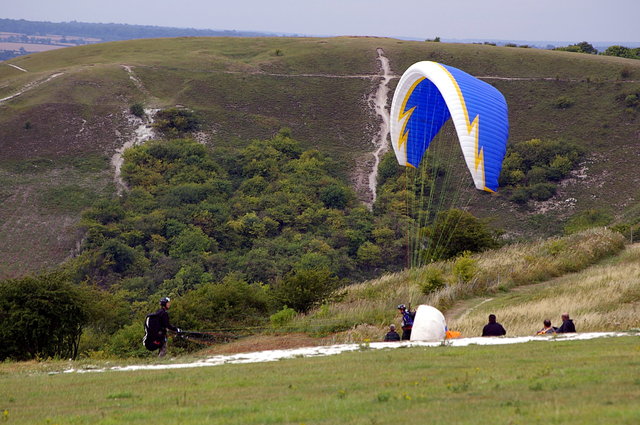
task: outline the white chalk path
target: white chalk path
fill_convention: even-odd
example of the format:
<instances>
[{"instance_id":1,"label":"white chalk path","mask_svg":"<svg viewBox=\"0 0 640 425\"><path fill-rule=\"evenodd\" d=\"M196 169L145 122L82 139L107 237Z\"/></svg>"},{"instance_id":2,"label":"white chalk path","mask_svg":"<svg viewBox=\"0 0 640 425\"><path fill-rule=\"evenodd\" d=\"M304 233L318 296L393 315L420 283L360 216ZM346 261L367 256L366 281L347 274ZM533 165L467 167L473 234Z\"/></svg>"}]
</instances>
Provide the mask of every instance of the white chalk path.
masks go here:
<instances>
[{"instance_id":1,"label":"white chalk path","mask_svg":"<svg viewBox=\"0 0 640 425\"><path fill-rule=\"evenodd\" d=\"M127 186L121 175L121 168L124 161L123 155L124 151L134 146L137 146L153 138L154 137L153 118L158 109L145 109L146 120L126 112L129 124L135 128L133 137L125 142L121 147L117 149L115 154L112 156L111 163L114 169L114 178L117 193L120 197L126 189L127 191Z\"/></svg>"},{"instance_id":2,"label":"white chalk path","mask_svg":"<svg viewBox=\"0 0 640 425\"><path fill-rule=\"evenodd\" d=\"M27 70L16 65L12 64L7 64L7 65L16 69L23 72L28 72Z\"/></svg>"},{"instance_id":3,"label":"white chalk path","mask_svg":"<svg viewBox=\"0 0 640 425\"><path fill-rule=\"evenodd\" d=\"M640 332L603 332L599 333L581 333L552 336L498 337L485 337L463 338L432 342L411 341L397 342L377 342L358 344L346 344L327 346L320 346L281 350L274 350L228 355L219 355L208 358L187 363L180 363L120 366L107 368L67 369L61 373L81 373L94 372L160 370L178 369L217 366L227 364L244 364L276 361L293 358L326 356L365 349L392 349L404 347L438 347L444 345L452 347L464 347L472 345L502 345L524 343L532 341L545 341L550 342L584 340L625 336L638 336ZM59 372L51 372L55 374Z\"/></svg>"},{"instance_id":4,"label":"white chalk path","mask_svg":"<svg viewBox=\"0 0 640 425\"><path fill-rule=\"evenodd\" d=\"M372 141L374 148L374 162L373 167L368 177L369 189L372 195L371 201L368 205L371 209L377 198L377 173L381 158L388 148L387 140L390 130L390 117L387 108L389 89L388 83L395 77L391 72L388 58L384 56L384 52L380 47L377 50L382 72L382 79L375 93L373 93L369 99L370 104L372 104L375 112L380 118L381 122L380 127L378 132Z\"/></svg>"},{"instance_id":5,"label":"white chalk path","mask_svg":"<svg viewBox=\"0 0 640 425\"><path fill-rule=\"evenodd\" d=\"M126 189L127 191L127 186L121 176L121 168L124 161L123 155L125 150L143 143L153 138L155 134L153 128L154 116L159 109L144 109L145 114L144 119L130 114L128 110L125 112L130 126L134 127L134 132L133 137L125 142L121 147L117 149L115 154L112 156L111 163L114 169L114 179L117 193L120 197ZM148 93L139 78L135 75L131 66L122 65L122 68L128 73L129 77L134 83L139 90L146 94Z\"/></svg>"},{"instance_id":6,"label":"white chalk path","mask_svg":"<svg viewBox=\"0 0 640 425\"><path fill-rule=\"evenodd\" d=\"M65 73L56 73L43 80L34 81L27 84L15 94L2 98L0 98L0 104L17 97L23 94L28 91L48 82L59 76L63 75Z\"/></svg>"}]
</instances>

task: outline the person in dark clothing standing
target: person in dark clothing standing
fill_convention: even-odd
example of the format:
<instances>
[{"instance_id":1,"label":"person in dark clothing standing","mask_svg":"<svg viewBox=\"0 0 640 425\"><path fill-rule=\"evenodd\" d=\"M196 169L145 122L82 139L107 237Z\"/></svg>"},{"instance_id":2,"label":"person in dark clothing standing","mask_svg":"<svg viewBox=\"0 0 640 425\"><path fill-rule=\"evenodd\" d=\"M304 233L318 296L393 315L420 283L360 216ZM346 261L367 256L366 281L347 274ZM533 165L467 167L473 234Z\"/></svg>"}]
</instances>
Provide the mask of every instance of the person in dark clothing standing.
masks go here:
<instances>
[{"instance_id":1,"label":"person in dark clothing standing","mask_svg":"<svg viewBox=\"0 0 640 425\"><path fill-rule=\"evenodd\" d=\"M160 331L162 344L159 351L158 357L165 357L167 350L167 329L177 333L181 333L181 330L170 323L168 311L171 305L171 300L167 297L163 297L160 301L161 308L156 312L160 320Z\"/></svg>"},{"instance_id":2,"label":"person in dark clothing standing","mask_svg":"<svg viewBox=\"0 0 640 425\"><path fill-rule=\"evenodd\" d=\"M385 335L384 342L391 341L400 341L400 335L396 332L396 328L394 324L391 324L389 328L389 332Z\"/></svg>"},{"instance_id":3,"label":"person in dark clothing standing","mask_svg":"<svg viewBox=\"0 0 640 425\"><path fill-rule=\"evenodd\" d=\"M404 304L402 304L397 307L400 312L402 316L402 329L403 331L402 336L402 340L410 340L411 333L414 321L415 313L408 310Z\"/></svg>"},{"instance_id":4,"label":"person in dark clothing standing","mask_svg":"<svg viewBox=\"0 0 640 425\"><path fill-rule=\"evenodd\" d=\"M563 323L556 331L556 333L575 333L576 329L572 319L569 318L569 314L568 313L564 313L561 315Z\"/></svg>"},{"instance_id":5,"label":"person in dark clothing standing","mask_svg":"<svg viewBox=\"0 0 640 425\"><path fill-rule=\"evenodd\" d=\"M506 335L506 331L501 324L496 322L496 317L494 314L490 314L488 320L489 320L488 324L483 327L482 336L501 336Z\"/></svg>"}]
</instances>

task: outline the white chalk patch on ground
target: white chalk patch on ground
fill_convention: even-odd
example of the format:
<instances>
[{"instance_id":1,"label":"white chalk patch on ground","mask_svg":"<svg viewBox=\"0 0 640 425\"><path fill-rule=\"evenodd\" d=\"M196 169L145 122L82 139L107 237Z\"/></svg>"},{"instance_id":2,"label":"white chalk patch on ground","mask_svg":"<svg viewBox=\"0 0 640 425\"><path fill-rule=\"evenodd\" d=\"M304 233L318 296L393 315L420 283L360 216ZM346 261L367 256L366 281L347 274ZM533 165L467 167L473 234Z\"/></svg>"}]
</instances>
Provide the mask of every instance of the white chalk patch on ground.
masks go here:
<instances>
[{"instance_id":1,"label":"white chalk patch on ground","mask_svg":"<svg viewBox=\"0 0 640 425\"><path fill-rule=\"evenodd\" d=\"M216 366L227 364L240 364L268 362L294 358L326 356L365 349L391 349L405 347L437 347L445 345L449 347L464 347L472 345L502 345L523 343L533 341L546 341L551 342L595 339L600 338L640 335L640 332L602 332L598 333L581 333L552 336L499 337L479 337L454 339L443 341L428 342L414 341L392 342L380 342L309 347L283 350L274 350L228 355L219 355L188 363L183 363L121 366L101 369L67 369L62 373L76 373L122 371L164 370Z\"/></svg>"},{"instance_id":2,"label":"white chalk patch on ground","mask_svg":"<svg viewBox=\"0 0 640 425\"><path fill-rule=\"evenodd\" d=\"M23 72L28 72L27 70L16 65L12 64L7 64L7 65L16 69Z\"/></svg>"},{"instance_id":3,"label":"white chalk patch on ground","mask_svg":"<svg viewBox=\"0 0 640 425\"><path fill-rule=\"evenodd\" d=\"M114 169L114 179L116 186L117 194L121 196L127 189L127 186L121 176L121 170L124 160L123 155L125 150L132 147L140 145L154 137L154 131L153 124L155 115L160 109L144 109L145 114L144 118L137 117L125 111L124 113L128 117L129 125L134 127L134 132L133 137L125 142L121 147L117 149L111 160L111 163Z\"/></svg>"},{"instance_id":4,"label":"white chalk patch on ground","mask_svg":"<svg viewBox=\"0 0 640 425\"><path fill-rule=\"evenodd\" d=\"M372 141L374 148L374 162L372 170L368 177L369 189L372 195L372 200L368 205L371 210L376 200L377 194L377 174L381 158L388 148L387 140L390 130L390 117L387 108L389 89L388 85L393 76L391 72L388 58L384 55L384 51L380 48L377 49L378 56L381 66L381 81L376 91L370 96L369 101L381 121L379 130Z\"/></svg>"}]
</instances>

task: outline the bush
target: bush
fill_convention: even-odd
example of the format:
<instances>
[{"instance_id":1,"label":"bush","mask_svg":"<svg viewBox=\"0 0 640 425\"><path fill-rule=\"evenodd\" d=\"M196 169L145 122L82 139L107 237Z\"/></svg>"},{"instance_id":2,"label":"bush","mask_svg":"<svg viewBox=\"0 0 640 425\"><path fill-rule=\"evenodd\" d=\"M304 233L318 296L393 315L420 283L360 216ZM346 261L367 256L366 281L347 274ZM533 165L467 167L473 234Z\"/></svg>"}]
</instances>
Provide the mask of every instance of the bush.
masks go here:
<instances>
[{"instance_id":1,"label":"bush","mask_svg":"<svg viewBox=\"0 0 640 425\"><path fill-rule=\"evenodd\" d=\"M526 175L528 184L532 185L546 182L548 176L547 169L536 165L532 167Z\"/></svg>"},{"instance_id":2,"label":"bush","mask_svg":"<svg viewBox=\"0 0 640 425\"><path fill-rule=\"evenodd\" d=\"M284 326L292 321L297 314L295 310L290 308L285 305L282 309L270 316L270 322L272 326L276 328Z\"/></svg>"},{"instance_id":3,"label":"bush","mask_svg":"<svg viewBox=\"0 0 640 425\"><path fill-rule=\"evenodd\" d=\"M128 357L143 357L147 356L151 353L143 346L142 341L144 334L144 328L143 321L141 318L139 321L124 327L113 335L109 340L107 347L107 351L112 355L123 358Z\"/></svg>"},{"instance_id":4,"label":"bush","mask_svg":"<svg viewBox=\"0 0 640 425\"><path fill-rule=\"evenodd\" d=\"M325 301L339 286L339 279L333 275L328 269L314 269L310 270L300 270L291 272L275 285L274 290L274 296L277 301L283 305L291 306L295 311L304 313Z\"/></svg>"},{"instance_id":5,"label":"bush","mask_svg":"<svg viewBox=\"0 0 640 425\"><path fill-rule=\"evenodd\" d=\"M552 104L554 108L559 109L567 109L574 105L575 101L572 99L566 96L560 96L554 100Z\"/></svg>"},{"instance_id":6,"label":"bush","mask_svg":"<svg viewBox=\"0 0 640 425\"><path fill-rule=\"evenodd\" d=\"M556 185L549 183L538 183L530 187L529 192L531 198L538 201L544 201L549 199L555 195L556 189Z\"/></svg>"},{"instance_id":7,"label":"bush","mask_svg":"<svg viewBox=\"0 0 640 425\"><path fill-rule=\"evenodd\" d=\"M475 277L479 270L477 260L471 258L471 254L469 251L465 251L462 255L455 260L452 271L454 275L460 282L467 283L471 281Z\"/></svg>"},{"instance_id":8,"label":"bush","mask_svg":"<svg viewBox=\"0 0 640 425\"><path fill-rule=\"evenodd\" d=\"M154 124L154 127L164 134L174 137L184 133L198 131L200 128L201 122L194 112L185 109L173 108L160 111L155 116L156 120Z\"/></svg>"},{"instance_id":9,"label":"bush","mask_svg":"<svg viewBox=\"0 0 640 425\"><path fill-rule=\"evenodd\" d=\"M255 284L249 284L238 275L229 275L220 283L206 283L187 293L175 302L172 307L173 313L172 318L176 326L188 329L225 329L236 327L244 328L263 324L267 313L272 309L266 286Z\"/></svg>"},{"instance_id":10,"label":"bush","mask_svg":"<svg viewBox=\"0 0 640 425\"><path fill-rule=\"evenodd\" d=\"M639 96L636 94L631 94L626 96L624 102L627 107L634 107L639 105L640 103Z\"/></svg>"},{"instance_id":11,"label":"bush","mask_svg":"<svg viewBox=\"0 0 640 425\"><path fill-rule=\"evenodd\" d=\"M336 183L334 183L327 186L321 191L320 196L320 200L324 203L327 208L341 209L345 208L349 200L349 195L350 193L348 189L341 185Z\"/></svg>"},{"instance_id":12,"label":"bush","mask_svg":"<svg viewBox=\"0 0 640 425\"><path fill-rule=\"evenodd\" d=\"M380 264L382 257L382 249L377 245L371 242L366 241L358 248L357 252L357 256L358 262L364 265L373 266Z\"/></svg>"},{"instance_id":13,"label":"bush","mask_svg":"<svg viewBox=\"0 0 640 425\"><path fill-rule=\"evenodd\" d=\"M141 103L136 103L130 106L130 113L135 116L142 118L146 115L144 109L144 105Z\"/></svg>"},{"instance_id":14,"label":"bush","mask_svg":"<svg viewBox=\"0 0 640 425\"><path fill-rule=\"evenodd\" d=\"M530 198L530 192L528 188L520 186L514 189L509 199L512 202L522 205L526 204Z\"/></svg>"},{"instance_id":15,"label":"bush","mask_svg":"<svg viewBox=\"0 0 640 425\"><path fill-rule=\"evenodd\" d=\"M486 222L475 217L471 214L465 211L457 209L452 209L438 213L435 222L427 230L428 236L432 243L422 254L423 258L426 262L454 257L465 251L480 252L484 250L498 247L497 232L490 229Z\"/></svg>"},{"instance_id":16,"label":"bush","mask_svg":"<svg viewBox=\"0 0 640 425\"><path fill-rule=\"evenodd\" d=\"M446 285L446 281L441 270L435 267L431 266L426 266L424 272L419 281L419 285L422 293L426 295L437 290L442 288Z\"/></svg>"}]
</instances>

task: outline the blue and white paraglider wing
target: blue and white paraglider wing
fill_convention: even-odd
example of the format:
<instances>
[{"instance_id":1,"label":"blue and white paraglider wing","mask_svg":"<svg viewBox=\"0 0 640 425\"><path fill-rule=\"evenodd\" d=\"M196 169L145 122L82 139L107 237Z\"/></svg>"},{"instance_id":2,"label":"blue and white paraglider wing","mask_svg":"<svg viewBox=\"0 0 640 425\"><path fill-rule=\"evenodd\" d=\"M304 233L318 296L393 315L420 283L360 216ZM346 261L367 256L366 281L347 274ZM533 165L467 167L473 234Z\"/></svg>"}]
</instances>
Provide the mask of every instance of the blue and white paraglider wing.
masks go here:
<instances>
[{"instance_id":1,"label":"blue and white paraglider wing","mask_svg":"<svg viewBox=\"0 0 640 425\"><path fill-rule=\"evenodd\" d=\"M509 128L507 106L503 95L494 87L458 69L435 62L425 61L414 64L403 74L395 91L391 109L391 140L399 164L418 168L427 147L450 117L453 121L466 164L478 189L493 192L497 190L500 171L505 154Z\"/></svg>"}]
</instances>

